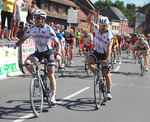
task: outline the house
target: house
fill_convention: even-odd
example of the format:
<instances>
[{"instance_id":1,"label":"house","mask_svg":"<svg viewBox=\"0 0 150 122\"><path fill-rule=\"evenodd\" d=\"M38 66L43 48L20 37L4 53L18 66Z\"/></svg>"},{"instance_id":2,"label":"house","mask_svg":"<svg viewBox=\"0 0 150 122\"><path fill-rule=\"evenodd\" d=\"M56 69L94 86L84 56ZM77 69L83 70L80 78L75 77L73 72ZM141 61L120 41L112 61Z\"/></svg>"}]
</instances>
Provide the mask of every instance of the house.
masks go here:
<instances>
[{"instance_id":1,"label":"house","mask_svg":"<svg viewBox=\"0 0 150 122\"><path fill-rule=\"evenodd\" d=\"M109 18L110 24L110 29L113 33L117 34L120 33L122 34L133 33L133 28L129 28L128 25L128 20L125 16L118 8L110 6L107 7L109 8L107 8L101 12L100 11L100 15L107 16Z\"/></svg>"},{"instance_id":2,"label":"house","mask_svg":"<svg viewBox=\"0 0 150 122\"><path fill-rule=\"evenodd\" d=\"M137 11L135 14L135 32L139 34L143 33L144 34L148 34L146 33L150 32L150 14L149 16L150 8L150 3L142 7L138 10Z\"/></svg>"},{"instance_id":3,"label":"house","mask_svg":"<svg viewBox=\"0 0 150 122\"><path fill-rule=\"evenodd\" d=\"M89 0L72 0L75 1L76 5L78 5L80 8L78 15L80 21L79 21L78 25L78 29L82 30L84 28L88 28L90 32L93 32L93 27L90 27L86 21L86 17L87 17L90 11L91 10L95 10L96 11L96 15L94 15L93 14L92 19L96 24L98 22L99 8L98 8Z\"/></svg>"},{"instance_id":4,"label":"house","mask_svg":"<svg viewBox=\"0 0 150 122\"><path fill-rule=\"evenodd\" d=\"M48 23L52 21L56 24L60 24L64 30L67 29L69 29L69 23L67 23L68 15L68 9L72 8L70 9L78 10L78 22L74 24L71 24L71 25L70 29L74 32L76 32L78 28L79 29L82 30L84 28L89 28L90 31L91 29L91 27L87 24L86 19L87 15L88 15L90 10L93 9L95 9L97 11L97 15L94 16L93 19L97 24L98 13L99 9L95 7L95 5L89 0L35 0L37 1L37 5L39 8L45 10L47 14L47 18L46 22ZM30 3L31 3L32 0L26 0Z\"/></svg>"},{"instance_id":5,"label":"house","mask_svg":"<svg viewBox=\"0 0 150 122\"><path fill-rule=\"evenodd\" d=\"M70 29L74 32L76 32L78 29L83 30L85 28L89 28L90 31L92 31L92 27L90 27L86 21L86 18L89 13L89 12L91 9L95 9L97 12L97 14L96 15L92 17L94 22L98 23L97 22L97 21L99 13L99 9L89 0L36 0L37 4L37 8L39 8L43 10L47 13L47 16L46 23L52 22L51 21L55 23L53 24L60 24L63 30L68 29L69 29L69 23L67 23L68 15L68 9L71 9L78 10L78 14L77 16L78 20L77 23L71 23ZM28 6L30 6L32 1L33 0L24 0L26 4L26 9L25 7L22 11L21 17L22 19L22 23L26 24L26 17L28 13Z\"/></svg>"}]
</instances>

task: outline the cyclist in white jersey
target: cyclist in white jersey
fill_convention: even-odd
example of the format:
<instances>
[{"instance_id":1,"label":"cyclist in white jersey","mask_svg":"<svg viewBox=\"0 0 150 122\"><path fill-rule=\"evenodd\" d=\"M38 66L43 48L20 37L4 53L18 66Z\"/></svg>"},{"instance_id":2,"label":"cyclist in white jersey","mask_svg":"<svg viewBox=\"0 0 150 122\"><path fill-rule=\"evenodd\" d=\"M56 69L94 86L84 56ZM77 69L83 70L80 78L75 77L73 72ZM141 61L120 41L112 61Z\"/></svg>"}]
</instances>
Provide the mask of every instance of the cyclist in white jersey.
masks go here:
<instances>
[{"instance_id":1,"label":"cyclist in white jersey","mask_svg":"<svg viewBox=\"0 0 150 122\"><path fill-rule=\"evenodd\" d=\"M52 91L52 104L54 104L56 103L55 99L56 91L56 81L54 75L55 67L55 63L53 51L51 45L52 41L54 41L57 46L58 50L57 49L56 61L58 61L61 59L60 55L61 47L58 39L57 38L55 33L53 29L48 25L44 23L44 22L46 18L46 14L43 10L39 9L34 11L34 17L35 25L33 25L29 28L25 34L18 42L14 44L14 48L16 49L16 47L20 45L27 39L31 36L33 37L35 45L35 53L30 55L25 61L25 64L29 64L33 62L40 61L41 61L43 57L46 58L49 64L48 68L49 70L48 76L50 80L50 83ZM33 66L28 65L27 67L26 65L27 70L32 74L36 73L33 67Z\"/></svg>"},{"instance_id":2,"label":"cyclist in white jersey","mask_svg":"<svg viewBox=\"0 0 150 122\"><path fill-rule=\"evenodd\" d=\"M91 19L91 17L95 14L97 13L93 10L92 9L87 17L87 21L89 25L90 24L93 28L95 32L95 43L94 48L95 46L94 50L95 49L93 53L87 58L87 63L92 63L96 62L101 59L102 61L102 63L104 71L104 76L106 80L108 92L107 90L107 98L110 100L112 98L111 93L111 82L112 84L110 73L110 66L107 65L108 64L110 65L110 58L112 46L113 40L113 36L111 32L107 29L109 22L108 18L106 17L100 17L98 21L99 21L98 25L94 23ZM95 72L95 66L92 64L90 64L88 65L90 69L94 74L95 75L96 75Z\"/></svg>"}]
</instances>

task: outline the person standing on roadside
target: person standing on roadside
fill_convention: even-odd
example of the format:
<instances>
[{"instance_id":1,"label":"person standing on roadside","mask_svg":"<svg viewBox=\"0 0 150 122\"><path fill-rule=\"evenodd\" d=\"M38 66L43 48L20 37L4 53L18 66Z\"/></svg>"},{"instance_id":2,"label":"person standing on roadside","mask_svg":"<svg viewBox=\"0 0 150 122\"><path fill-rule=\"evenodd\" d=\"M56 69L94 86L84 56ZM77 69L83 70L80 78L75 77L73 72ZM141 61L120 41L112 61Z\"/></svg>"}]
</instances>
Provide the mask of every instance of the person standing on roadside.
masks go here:
<instances>
[{"instance_id":1,"label":"person standing on roadside","mask_svg":"<svg viewBox=\"0 0 150 122\"><path fill-rule=\"evenodd\" d=\"M12 18L11 29L11 37L10 35L11 39L11 40L15 40L18 41L19 39L18 40L17 35L20 23L21 19L21 9L22 9L26 6L23 0L16 0L16 11L15 16L16 17ZM14 33L14 38L13 36Z\"/></svg>"},{"instance_id":2,"label":"person standing on roadside","mask_svg":"<svg viewBox=\"0 0 150 122\"><path fill-rule=\"evenodd\" d=\"M4 31L5 25L5 21L7 17L7 23L8 33L7 38L10 42L11 41L10 37L11 29L11 22L12 18L16 17L15 16L16 10L16 0L2 0L3 4L2 4L1 19L2 24L1 25L1 39L4 39L4 33L5 29Z\"/></svg>"},{"instance_id":3,"label":"person standing on roadside","mask_svg":"<svg viewBox=\"0 0 150 122\"><path fill-rule=\"evenodd\" d=\"M28 7L28 14L26 18L27 23L32 24L30 25L34 24L33 15L33 14L36 9L36 0L33 0L31 6Z\"/></svg>"}]
</instances>

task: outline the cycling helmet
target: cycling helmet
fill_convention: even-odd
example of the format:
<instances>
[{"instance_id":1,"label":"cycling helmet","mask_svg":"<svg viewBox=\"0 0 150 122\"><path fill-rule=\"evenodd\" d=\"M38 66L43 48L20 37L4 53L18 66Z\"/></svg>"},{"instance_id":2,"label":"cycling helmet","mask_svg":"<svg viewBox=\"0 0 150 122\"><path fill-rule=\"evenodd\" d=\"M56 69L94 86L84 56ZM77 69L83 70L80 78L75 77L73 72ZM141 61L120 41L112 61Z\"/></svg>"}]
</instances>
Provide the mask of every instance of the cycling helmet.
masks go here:
<instances>
[{"instance_id":1,"label":"cycling helmet","mask_svg":"<svg viewBox=\"0 0 150 122\"><path fill-rule=\"evenodd\" d=\"M37 15L43 18L46 18L47 17L46 12L40 9L38 9L34 11L33 15Z\"/></svg>"},{"instance_id":2,"label":"cycling helmet","mask_svg":"<svg viewBox=\"0 0 150 122\"><path fill-rule=\"evenodd\" d=\"M150 37L150 33L149 34L148 32L147 37Z\"/></svg>"},{"instance_id":3,"label":"cycling helmet","mask_svg":"<svg viewBox=\"0 0 150 122\"><path fill-rule=\"evenodd\" d=\"M98 23L100 25L108 25L109 24L109 20L108 17L103 17L105 16L101 17L100 16Z\"/></svg>"},{"instance_id":4,"label":"cycling helmet","mask_svg":"<svg viewBox=\"0 0 150 122\"><path fill-rule=\"evenodd\" d=\"M130 34L127 34L126 37L129 38L130 38Z\"/></svg>"},{"instance_id":5,"label":"cycling helmet","mask_svg":"<svg viewBox=\"0 0 150 122\"><path fill-rule=\"evenodd\" d=\"M139 36L144 38L145 37L144 34L142 34Z\"/></svg>"},{"instance_id":6,"label":"cycling helmet","mask_svg":"<svg viewBox=\"0 0 150 122\"><path fill-rule=\"evenodd\" d=\"M86 28L84 28L83 31L84 34L86 34L90 31Z\"/></svg>"},{"instance_id":7,"label":"cycling helmet","mask_svg":"<svg viewBox=\"0 0 150 122\"><path fill-rule=\"evenodd\" d=\"M134 33L133 36L136 37L137 37L137 33Z\"/></svg>"},{"instance_id":8,"label":"cycling helmet","mask_svg":"<svg viewBox=\"0 0 150 122\"><path fill-rule=\"evenodd\" d=\"M139 42L143 42L144 40L144 38L143 37L139 37L138 40Z\"/></svg>"},{"instance_id":9,"label":"cycling helmet","mask_svg":"<svg viewBox=\"0 0 150 122\"><path fill-rule=\"evenodd\" d=\"M70 33L70 31L69 30L65 30L64 33L65 35L69 35Z\"/></svg>"},{"instance_id":10,"label":"cycling helmet","mask_svg":"<svg viewBox=\"0 0 150 122\"><path fill-rule=\"evenodd\" d=\"M121 37L121 34L119 33L116 35L119 37Z\"/></svg>"}]
</instances>

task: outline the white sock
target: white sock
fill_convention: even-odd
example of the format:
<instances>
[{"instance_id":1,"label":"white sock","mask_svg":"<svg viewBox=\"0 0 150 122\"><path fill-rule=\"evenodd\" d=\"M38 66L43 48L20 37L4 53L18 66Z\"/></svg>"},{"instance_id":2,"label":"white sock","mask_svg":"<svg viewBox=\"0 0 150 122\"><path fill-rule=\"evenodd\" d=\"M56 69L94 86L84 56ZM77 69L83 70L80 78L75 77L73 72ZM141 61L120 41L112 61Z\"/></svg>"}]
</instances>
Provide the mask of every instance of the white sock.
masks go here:
<instances>
[{"instance_id":1,"label":"white sock","mask_svg":"<svg viewBox=\"0 0 150 122\"><path fill-rule=\"evenodd\" d=\"M52 90L52 97L55 97L56 95L56 90Z\"/></svg>"}]
</instances>

